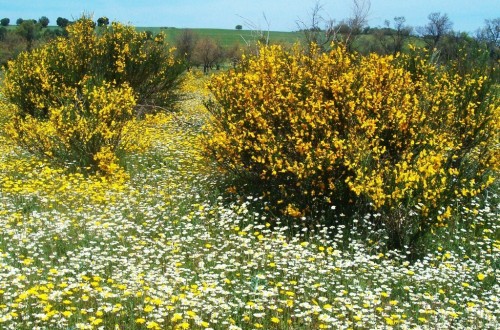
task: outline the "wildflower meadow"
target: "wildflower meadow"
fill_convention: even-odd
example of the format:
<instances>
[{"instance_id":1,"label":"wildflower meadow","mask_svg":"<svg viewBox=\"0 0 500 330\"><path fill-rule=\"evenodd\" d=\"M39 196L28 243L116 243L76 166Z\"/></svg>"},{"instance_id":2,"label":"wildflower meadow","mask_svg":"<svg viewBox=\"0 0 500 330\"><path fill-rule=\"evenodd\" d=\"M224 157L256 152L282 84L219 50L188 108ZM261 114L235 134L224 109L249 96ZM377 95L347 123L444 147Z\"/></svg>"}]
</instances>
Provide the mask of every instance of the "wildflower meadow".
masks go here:
<instances>
[{"instance_id":1,"label":"wildflower meadow","mask_svg":"<svg viewBox=\"0 0 500 330\"><path fill-rule=\"evenodd\" d=\"M339 47L332 56L317 53L317 62L277 47L264 50L240 65L240 71L221 72L210 78L195 70L179 74L180 82L167 86L177 90L175 110L133 112L158 107L158 95L146 102L124 73L120 82L84 73L65 93L65 102L31 94L32 114L22 112L23 104L11 101L21 87L14 76L5 75L8 90L0 98L0 329L496 329L500 327L500 233L498 183L498 86L486 91L487 80L471 73L439 72L420 57L413 72L411 58L379 57L354 58ZM101 126L107 101L119 101L127 97L126 114ZM140 62L109 55L119 73ZM417 243L404 238L393 244L405 229L419 234ZM421 105L430 102L433 120L425 120ZM37 141L33 132L44 138L35 150L25 147ZM22 77L34 85L45 75L36 74L37 79ZM61 40L51 45L66 54ZM92 114L98 115L94 126L81 124L91 122ZM159 79L155 73L149 82L156 87ZM350 121L351 126L333 125L342 120ZM167 68L175 65L167 53ZM139 42L140 38L130 34L130 39ZM342 119L342 110L351 109Z\"/></svg>"}]
</instances>

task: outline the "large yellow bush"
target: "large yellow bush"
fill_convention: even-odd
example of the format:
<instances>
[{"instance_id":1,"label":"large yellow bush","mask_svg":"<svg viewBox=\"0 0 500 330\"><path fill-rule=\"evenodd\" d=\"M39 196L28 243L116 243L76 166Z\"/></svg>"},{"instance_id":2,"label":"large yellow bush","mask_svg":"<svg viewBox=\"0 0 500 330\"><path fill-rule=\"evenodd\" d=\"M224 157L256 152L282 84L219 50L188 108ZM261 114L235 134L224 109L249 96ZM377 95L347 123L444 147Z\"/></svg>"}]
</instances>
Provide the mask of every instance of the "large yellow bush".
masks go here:
<instances>
[{"instance_id":1,"label":"large yellow bush","mask_svg":"<svg viewBox=\"0 0 500 330\"><path fill-rule=\"evenodd\" d=\"M112 174L117 168L118 155L123 149L121 143L123 130L127 122L158 106L164 108L176 101L176 89L184 66L174 60L172 51L164 41L164 36L160 34L153 39L129 26L113 23L111 27L103 27L96 29L91 19L82 18L67 28L69 37L62 37L30 52L21 53L14 61L9 62L4 78L2 92L9 104L13 119L7 127L9 134L21 145L30 151L62 163L69 163L75 166Z\"/></svg>"},{"instance_id":2,"label":"large yellow bush","mask_svg":"<svg viewBox=\"0 0 500 330\"><path fill-rule=\"evenodd\" d=\"M136 103L135 96L131 88L126 85L119 87L112 87L109 83L102 86L85 87L79 97L65 104L49 107L47 120L41 120L28 114L24 117L16 116L6 126L7 131L22 147L31 152L74 166L86 166L106 174L113 174L119 169L118 162L115 152L121 141L121 135L124 127L133 117L133 110ZM72 95L78 94L73 90Z\"/></svg>"},{"instance_id":3,"label":"large yellow bush","mask_svg":"<svg viewBox=\"0 0 500 330\"><path fill-rule=\"evenodd\" d=\"M261 49L258 57L246 58L238 69L214 77L210 85L214 99L206 104L214 117L206 143L207 151L224 168L259 184L280 209L292 216L301 216L315 208L350 203L369 203L372 209L395 215L402 208L418 205L422 216L416 231L422 230L433 224L445 222L450 212L443 212L442 207L451 198L475 195L493 182L492 172L498 169L499 114L500 110L498 98L489 93L487 77L471 74L460 76L434 66L424 57L399 55L394 57L373 55L362 57L350 54L340 45L327 54L314 50L308 55L297 47L290 51L275 46Z\"/></svg>"}]
</instances>

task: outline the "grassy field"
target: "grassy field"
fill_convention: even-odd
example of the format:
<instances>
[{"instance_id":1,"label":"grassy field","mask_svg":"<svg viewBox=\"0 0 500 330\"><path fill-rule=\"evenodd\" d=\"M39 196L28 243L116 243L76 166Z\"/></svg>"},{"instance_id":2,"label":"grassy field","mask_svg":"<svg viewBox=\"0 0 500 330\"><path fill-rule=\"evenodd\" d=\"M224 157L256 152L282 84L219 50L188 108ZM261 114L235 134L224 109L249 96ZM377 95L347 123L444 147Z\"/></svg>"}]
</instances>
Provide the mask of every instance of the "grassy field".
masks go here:
<instances>
[{"instance_id":1,"label":"grassy field","mask_svg":"<svg viewBox=\"0 0 500 330\"><path fill-rule=\"evenodd\" d=\"M257 36L257 32L250 30L242 30L216 29L196 28L191 30L201 37L210 37L220 42L222 46L227 47L233 46L235 44L245 45L245 41L253 41ZM300 32L291 32L269 31L269 38L270 42L280 44L292 44L300 40L302 36ZM139 31L151 31L154 35L160 32L164 32L167 36L167 40L171 43L175 43L175 41L178 36L183 30L182 28L168 27L135 27ZM14 30L18 27L15 25L10 25L6 28L10 30ZM56 26L49 26L48 29L54 30L60 28ZM267 31L263 32L267 35Z\"/></svg>"},{"instance_id":2,"label":"grassy field","mask_svg":"<svg viewBox=\"0 0 500 330\"><path fill-rule=\"evenodd\" d=\"M220 42L222 46L229 47L235 44L245 45L245 41L251 41L255 39L257 35L257 31L245 30L212 29L190 29L196 34L201 37L210 37ZM302 36L299 32L285 32L269 31L269 40L273 43L278 43L291 44L300 40ZM137 30L142 31L150 31L155 34L162 31L166 34L169 41L174 42L183 29L173 28L143 27L137 27ZM263 32L267 35L267 31Z\"/></svg>"},{"instance_id":3,"label":"grassy field","mask_svg":"<svg viewBox=\"0 0 500 330\"><path fill-rule=\"evenodd\" d=\"M149 117L130 136L150 141L149 152L128 155L125 164L129 179L122 181L71 173L24 153L0 133L0 329L355 329L498 329L500 304L500 258L498 189L493 190L470 209L454 205L462 216L451 233L438 232L429 242L429 253L418 262L408 263L405 251L389 251L386 247L387 238L382 231L372 230L368 237L361 234L366 218L353 219L351 227L326 228L319 226L313 232L285 226L284 220L267 213L258 196L238 196L222 189L220 183L226 178L201 156L202 125L209 116L201 103L207 95L203 76L187 75L183 90L191 96L183 101L181 114ZM0 107L0 121L2 126L9 116L4 107Z\"/></svg>"},{"instance_id":4,"label":"grassy field","mask_svg":"<svg viewBox=\"0 0 500 330\"><path fill-rule=\"evenodd\" d=\"M254 41L258 39L259 35L257 31L247 30L240 30L197 28L193 28L192 31L201 38L206 37L211 38L219 42L223 47L228 48L234 46L235 44L243 46L248 42ZM304 37L302 33L296 31L292 32L274 31L269 31L269 42L272 44L277 44L290 45L295 43L304 41ZM359 36L354 44L355 49L364 53L372 51L380 51L380 44L373 35L368 34ZM139 31L150 31L154 34L162 32L166 34L167 40L170 44L175 44L178 37L184 29L173 27L135 27ZM417 38L412 38L411 42L419 45L423 45L423 41ZM17 25L10 25L6 28L12 31L16 29ZM49 26L48 29L53 30L60 29L56 26ZM263 31L264 35L267 36L268 31Z\"/></svg>"}]
</instances>

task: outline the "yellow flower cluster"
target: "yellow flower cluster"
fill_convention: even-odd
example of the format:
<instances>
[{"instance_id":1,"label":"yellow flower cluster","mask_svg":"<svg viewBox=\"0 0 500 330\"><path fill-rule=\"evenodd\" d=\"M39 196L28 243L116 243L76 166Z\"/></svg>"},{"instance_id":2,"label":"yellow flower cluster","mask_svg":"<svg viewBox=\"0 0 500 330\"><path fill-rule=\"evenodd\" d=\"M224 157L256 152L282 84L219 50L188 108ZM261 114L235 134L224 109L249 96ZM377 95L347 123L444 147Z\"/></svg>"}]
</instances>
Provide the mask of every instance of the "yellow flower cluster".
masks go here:
<instances>
[{"instance_id":1,"label":"yellow flower cluster","mask_svg":"<svg viewBox=\"0 0 500 330\"><path fill-rule=\"evenodd\" d=\"M113 87L107 83L99 87L83 87L82 95L71 103L48 108L48 118L41 120L29 114L23 116L17 115L5 127L6 132L28 151L45 156L57 162L73 161L78 166L89 166L108 174L113 174L118 170L117 159L114 151L119 147L123 129L125 125L133 116L133 109L135 105L135 98L132 89L125 85L121 87ZM70 94L77 95L76 91Z\"/></svg>"},{"instance_id":2,"label":"yellow flower cluster","mask_svg":"<svg viewBox=\"0 0 500 330\"><path fill-rule=\"evenodd\" d=\"M410 264L406 253L387 250L385 235L362 219L355 226L332 228L318 225L317 230L297 233L275 221L256 194L227 199L220 186L223 179L202 156L200 148L200 124L208 115L202 104L202 82L189 74L192 85L183 86L193 97L183 99L181 112L145 116L146 130L135 128L135 120L127 123L126 133L133 147L139 146L133 140L146 135L151 147L146 153L127 155L128 179L68 172L22 152L3 132L4 123L11 119L0 103L0 329L335 329L358 328L368 329L405 328L466 328L473 324L485 329L498 328L500 304L495 263L500 257L499 223L495 193L473 198L474 207L450 204L451 211L462 213L464 222L448 233L440 229L428 241L425 256ZM299 211L297 207L285 206L292 215Z\"/></svg>"},{"instance_id":3,"label":"yellow flower cluster","mask_svg":"<svg viewBox=\"0 0 500 330\"><path fill-rule=\"evenodd\" d=\"M422 204L422 215L441 207L443 199L463 195L460 189L465 187L467 196L475 195L493 181L487 172L498 168L499 125L500 105L498 98L488 92L488 78L471 74L462 76L436 67L424 57L416 55L379 56L375 55L363 57L348 53L342 46L335 47L328 53L322 53L315 49L308 55L297 46L288 52L278 45L261 49L258 57L245 59L240 68L213 78L209 85L215 100L206 103L214 119L208 128L207 151L224 168L240 175L251 175L268 187L277 187L283 211L293 216L303 216L297 209L305 210L316 202L346 202L362 198L369 201L375 209L392 210L401 206Z\"/></svg>"},{"instance_id":4,"label":"yellow flower cluster","mask_svg":"<svg viewBox=\"0 0 500 330\"><path fill-rule=\"evenodd\" d=\"M1 92L7 100L13 119L7 127L8 133L22 146L31 152L51 158L58 162L69 162L78 167L85 167L111 174L118 170L117 152L124 149L121 142L126 124L145 111L137 105L163 105L169 102L182 68L174 59L172 51L163 42L164 36L160 34L150 41L146 33L139 33L132 27L113 22L112 27L95 30L92 20L84 17L68 27L68 37L58 39L30 52L21 53L17 59L9 63Z\"/></svg>"}]
</instances>

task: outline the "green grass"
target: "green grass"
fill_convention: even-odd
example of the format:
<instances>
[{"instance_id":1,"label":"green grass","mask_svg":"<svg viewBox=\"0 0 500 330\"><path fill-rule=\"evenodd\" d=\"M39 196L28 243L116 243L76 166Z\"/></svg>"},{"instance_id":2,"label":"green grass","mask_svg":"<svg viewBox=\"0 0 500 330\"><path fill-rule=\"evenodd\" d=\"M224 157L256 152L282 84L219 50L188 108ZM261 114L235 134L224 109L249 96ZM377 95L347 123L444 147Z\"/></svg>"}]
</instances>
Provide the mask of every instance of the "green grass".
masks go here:
<instances>
[{"instance_id":1,"label":"green grass","mask_svg":"<svg viewBox=\"0 0 500 330\"><path fill-rule=\"evenodd\" d=\"M253 41L257 36L257 32L250 30L211 29L205 28L193 28L192 31L202 38L207 37L212 38L220 42L223 47L229 47L237 44L244 45L246 41ZM271 43L278 44L292 44L301 40L302 36L301 32L291 32L269 31L269 39ZM167 39L170 43L175 43L176 39L183 30L182 28L168 27L135 27L139 31L150 31L154 34L165 32ZM11 25L7 26L7 30L14 32L18 25ZM60 29L58 26L48 26L47 29L54 30ZM262 32L267 36L267 30Z\"/></svg>"},{"instance_id":2,"label":"green grass","mask_svg":"<svg viewBox=\"0 0 500 330\"><path fill-rule=\"evenodd\" d=\"M188 28L201 38L207 37L212 38L220 43L223 47L228 48L236 44L244 46L246 42L255 41L258 37L258 32L251 30L221 29L197 28ZM291 45L295 43L304 41L304 37L302 33L298 31L287 32L281 31L269 31L269 42L273 44ZM139 31L150 31L154 34L162 32L166 34L168 43L174 44L184 29L173 27L135 27ZM365 52L380 50L380 46L374 35L367 34L358 37L354 44L355 49ZM9 31L13 31L18 27L14 23L6 27ZM418 42L416 43L423 46L423 42L418 38L412 38L411 42ZM52 30L58 30L59 26L48 26L47 29ZM268 31L261 31L267 37Z\"/></svg>"},{"instance_id":3,"label":"green grass","mask_svg":"<svg viewBox=\"0 0 500 330\"><path fill-rule=\"evenodd\" d=\"M246 30L213 29L195 28L197 29L191 29L194 33L201 37L210 37L220 42L222 46L229 47L235 44L245 45L245 41L251 41L255 39L256 35L256 31ZM300 32L287 32L269 31L269 39L271 43L275 43L292 44L300 40L302 36ZM142 31L150 31L156 34L163 31L167 36L169 42L174 43L176 39L182 31L183 29L168 27L170 28L152 27L137 27L137 30ZM263 32L267 35L267 31Z\"/></svg>"}]
</instances>

